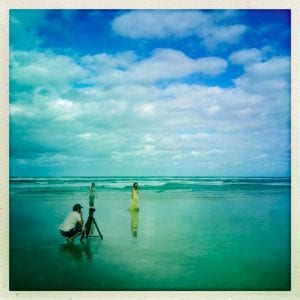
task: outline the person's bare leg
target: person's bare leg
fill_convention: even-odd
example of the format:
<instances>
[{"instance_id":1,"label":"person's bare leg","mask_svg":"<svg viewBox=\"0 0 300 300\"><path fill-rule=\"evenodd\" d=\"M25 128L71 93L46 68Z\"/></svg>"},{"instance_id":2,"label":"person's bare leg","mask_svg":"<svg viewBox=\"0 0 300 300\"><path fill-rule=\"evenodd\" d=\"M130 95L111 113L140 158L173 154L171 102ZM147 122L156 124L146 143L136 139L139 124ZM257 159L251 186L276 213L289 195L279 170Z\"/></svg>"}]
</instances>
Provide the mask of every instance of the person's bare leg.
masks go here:
<instances>
[{"instance_id":1,"label":"person's bare leg","mask_svg":"<svg viewBox=\"0 0 300 300\"><path fill-rule=\"evenodd\" d=\"M66 240L69 242L73 242L73 240L77 237L82 234L83 231L79 231L81 232L78 232L71 237Z\"/></svg>"}]
</instances>

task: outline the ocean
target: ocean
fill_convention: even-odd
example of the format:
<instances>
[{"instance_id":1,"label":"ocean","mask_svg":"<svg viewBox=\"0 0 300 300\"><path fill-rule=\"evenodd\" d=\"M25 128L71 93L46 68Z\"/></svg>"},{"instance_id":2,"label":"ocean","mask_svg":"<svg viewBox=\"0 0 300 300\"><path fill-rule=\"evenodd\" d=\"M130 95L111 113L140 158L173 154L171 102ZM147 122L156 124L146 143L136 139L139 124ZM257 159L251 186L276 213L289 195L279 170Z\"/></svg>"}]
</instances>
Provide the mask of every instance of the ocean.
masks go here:
<instances>
[{"instance_id":1,"label":"ocean","mask_svg":"<svg viewBox=\"0 0 300 300\"><path fill-rule=\"evenodd\" d=\"M10 290L15 291L248 291L288 291L291 287L291 178L190 177L57 177L21 178L11 177L10 181L9 218L10 216L9 251ZM88 214L88 201L87 190L91 182L95 182L98 195L95 201L95 219L104 237L102 241L97 235L97 231L90 237L81 243L79 238L70 245L57 229L76 202L83 206L83 216L86 221ZM132 182L138 182L140 195L138 213L131 213L127 210L130 204Z\"/></svg>"}]
</instances>

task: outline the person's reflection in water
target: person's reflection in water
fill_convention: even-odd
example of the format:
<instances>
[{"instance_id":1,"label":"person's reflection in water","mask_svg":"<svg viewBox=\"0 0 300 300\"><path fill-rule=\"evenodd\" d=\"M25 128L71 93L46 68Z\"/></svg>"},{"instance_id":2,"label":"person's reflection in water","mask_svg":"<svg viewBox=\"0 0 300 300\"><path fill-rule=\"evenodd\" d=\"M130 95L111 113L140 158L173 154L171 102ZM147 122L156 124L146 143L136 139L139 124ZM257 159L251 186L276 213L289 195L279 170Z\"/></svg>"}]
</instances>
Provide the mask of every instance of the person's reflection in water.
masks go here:
<instances>
[{"instance_id":1,"label":"person's reflection in water","mask_svg":"<svg viewBox=\"0 0 300 300\"><path fill-rule=\"evenodd\" d=\"M90 242L88 241L84 244L75 244L71 243L65 244L62 245L61 250L63 252L69 253L74 256L74 258L78 260L82 260L84 257L84 256L89 260L91 260L93 256L92 257L92 252L90 246Z\"/></svg>"},{"instance_id":2,"label":"person's reflection in water","mask_svg":"<svg viewBox=\"0 0 300 300\"><path fill-rule=\"evenodd\" d=\"M130 210L129 213L130 211L131 219L131 233L133 237L137 237L139 221L139 211L135 210Z\"/></svg>"}]
</instances>

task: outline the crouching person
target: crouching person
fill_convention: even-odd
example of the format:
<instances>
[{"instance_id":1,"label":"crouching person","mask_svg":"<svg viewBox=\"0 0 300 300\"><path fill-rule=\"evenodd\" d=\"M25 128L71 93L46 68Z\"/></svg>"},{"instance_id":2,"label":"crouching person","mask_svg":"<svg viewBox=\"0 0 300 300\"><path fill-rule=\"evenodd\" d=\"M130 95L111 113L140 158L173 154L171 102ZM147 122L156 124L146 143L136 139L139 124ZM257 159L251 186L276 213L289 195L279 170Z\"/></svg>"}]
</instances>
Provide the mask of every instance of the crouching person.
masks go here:
<instances>
[{"instance_id":1,"label":"crouching person","mask_svg":"<svg viewBox=\"0 0 300 300\"><path fill-rule=\"evenodd\" d=\"M73 207L73 211L69 213L65 220L64 220L63 224L61 224L59 228L62 235L62 236L67 237L67 241L72 243L74 239L83 233L84 230L83 225L82 213L81 208L83 207L79 204L75 204Z\"/></svg>"}]
</instances>

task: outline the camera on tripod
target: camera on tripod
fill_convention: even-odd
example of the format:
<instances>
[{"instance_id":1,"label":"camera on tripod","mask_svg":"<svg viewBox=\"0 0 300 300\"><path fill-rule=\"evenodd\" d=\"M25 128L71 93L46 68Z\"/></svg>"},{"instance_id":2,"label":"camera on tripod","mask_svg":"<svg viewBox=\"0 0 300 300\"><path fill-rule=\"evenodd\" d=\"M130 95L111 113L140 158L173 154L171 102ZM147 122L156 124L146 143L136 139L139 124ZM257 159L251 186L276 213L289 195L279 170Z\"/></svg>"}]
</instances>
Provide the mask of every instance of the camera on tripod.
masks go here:
<instances>
[{"instance_id":1,"label":"camera on tripod","mask_svg":"<svg viewBox=\"0 0 300 300\"><path fill-rule=\"evenodd\" d=\"M90 234L91 228L92 223L94 224L98 232L100 238L103 239L103 235L101 233L96 221L94 217L94 213L96 209L92 207L89 210L89 216L85 225L85 231L83 231L82 235L80 240L81 242L85 235L87 240Z\"/></svg>"}]
</instances>

